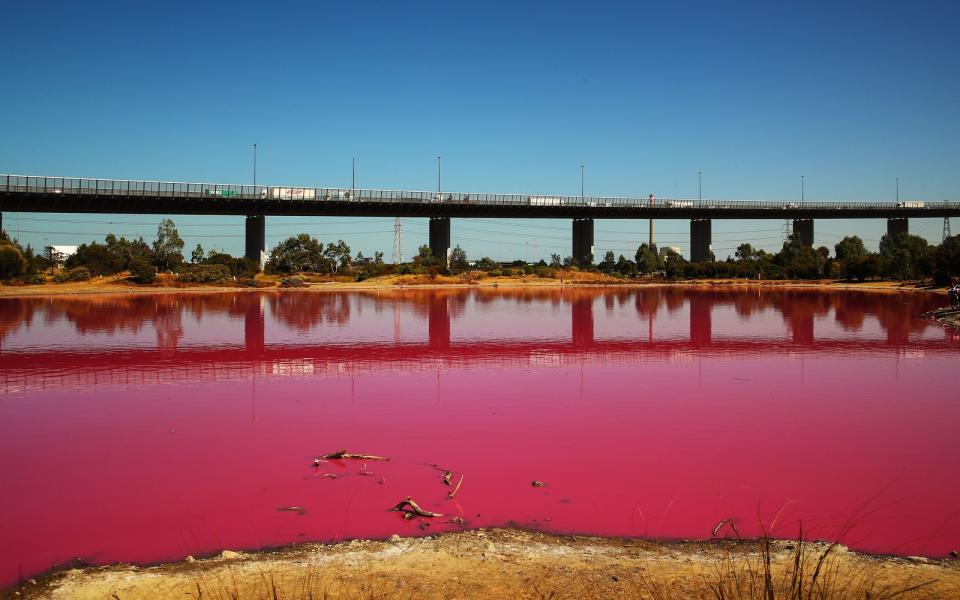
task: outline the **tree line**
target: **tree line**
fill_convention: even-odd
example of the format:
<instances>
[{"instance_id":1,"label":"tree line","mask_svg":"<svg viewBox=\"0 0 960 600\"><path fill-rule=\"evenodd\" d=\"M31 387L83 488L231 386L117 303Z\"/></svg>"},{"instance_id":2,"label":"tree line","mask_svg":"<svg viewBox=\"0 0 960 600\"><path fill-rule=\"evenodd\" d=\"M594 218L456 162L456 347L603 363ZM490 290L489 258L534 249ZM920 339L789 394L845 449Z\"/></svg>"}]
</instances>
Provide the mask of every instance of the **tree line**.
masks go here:
<instances>
[{"instance_id":1,"label":"tree line","mask_svg":"<svg viewBox=\"0 0 960 600\"><path fill-rule=\"evenodd\" d=\"M582 262L555 254L532 265L521 259L505 263L483 257L471 265L464 250L457 245L446 259L434 257L428 245L421 246L412 261L400 265L384 264L382 252L376 251L373 257L355 256L345 240L325 244L304 232L279 242L272 250L264 269L267 273L284 275L307 273L362 279L389 274L457 274L473 270L493 275L533 274L550 277L563 270L589 270L623 278L660 277L667 279L712 278L812 279L842 279L863 281L878 278L905 280L932 278L942 286L960 275L960 235L947 238L942 244L930 244L922 237L908 234L884 235L877 252L868 251L859 236L846 236L832 248L806 246L796 234L789 236L776 254L743 243L727 259L690 262L671 249L642 243L631 259L608 250L597 264L591 256ZM160 222L154 242L107 235L103 242L84 243L65 262L65 269L54 276L55 280L66 281L127 272L135 283L153 283L158 272L174 273L185 282L209 283L252 280L260 269L256 261L213 250L206 252L199 243L186 261L183 254L185 244L171 219ZM37 253L29 246L23 247L0 230L0 280L18 279L25 283L43 283L42 272L55 265L54 257Z\"/></svg>"}]
</instances>

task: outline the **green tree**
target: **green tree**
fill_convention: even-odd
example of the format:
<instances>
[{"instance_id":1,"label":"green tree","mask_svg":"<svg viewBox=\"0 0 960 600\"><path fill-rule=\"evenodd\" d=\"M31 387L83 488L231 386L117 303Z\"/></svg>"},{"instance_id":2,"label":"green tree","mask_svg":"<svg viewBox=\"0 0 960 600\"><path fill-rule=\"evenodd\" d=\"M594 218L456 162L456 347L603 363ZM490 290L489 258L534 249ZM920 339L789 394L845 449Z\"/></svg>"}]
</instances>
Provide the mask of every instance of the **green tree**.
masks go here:
<instances>
[{"instance_id":1,"label":"green tree","mask_svg":"<svg viewBox=\"0 0 960 600\"><path fill-rule=\"evenodd\" d=\"M880 255L882 262L882 275L900 280L921 278L933 273L933 258L928 250L928 242L920 236L906 234L885 235L881 238L880 247Z\"/></svg>"},{"instance_id":2,"label":"green tree","mask_svg":"<svg viewBox=\"0 0 960 600\"><path fill-rule=\"evenodd\" d=\"M936 283L940 285L946 285L955 277L960 276L960 234L946 238L943 242L936 250L934 256L934 278Z\"/></svg>"},{"instance_id":3,"label":"green tree","mask_svg":"<svg viewBox=\"0 0 960 600\"><path fill-rule=\"evenodd\" d=\"M685 266L689 264L680 254L669 248L666 248L663 256L663 269L667 277L671 279L677 278L683 275ZM638 270L641 268L638 262Z\"/></svg>"},{"instance_id":4,"label":"green tree","mask_svg":"<svg viewBox=\"0 0 960 600\"><path fill-rule=\"evenodd\" d=\"M615 255L613 251L607 251L604 255L603 259L598 266L599 270L605 273L609 273L613 272L616 266L616 260Z\"/></svg>"},{"instance_id":5,"label":"green tree","mask_svg":"<svg viewBox=\"0 0 960 600\"><path fill-rule=\"evenodd\" d=\"M303 233L278 243L271 252L270 259L265 267L268 272L277 273L322 272L329 272L329 264L324 255L324 251L321 242L307 234Z\"/></svg>"},{"instance_id":6,"label":"green tree","mask_svg":"<svg viewBox=\"0 0 960 600\"><path fill-rule=\"evenodd\" d=\"M205 255L202 246L198 243L196 247L193 251L191 255L191 263L197 264L198 263L203 262Z\"/></svg>"},{"instance_id":7,"label":"green tree","mask_svg":"<svg viewBox=\"0 0 960 600\"><path fill-rule=\"evenodd\" d=\"M130 278L136 283L147 284L153 283L156 279L156 269L146 257L142 256L136 256L131 261L129 268L131 274Z\"/></svg>"},{"instance_id":8,"label":"green tree","mask_svg":"<svg viewBox=\"0 0 960 600\"><path fill-rule=\"evenodd\" d=\"M339 240L336 244L332 243L328 243L324 253L325 258L329 261L331 267L330 271L340 271L349 270L351 259L351 249L343 240Z\"/></svg>"},{"instance_id":9,"label":"green tree","mask_svg":"<svg viewBox=\"0 0 960 600\"><path fill-rule=\"evenodd\" d=\"M664 270L664 262L657 249L656 245L651 246L646 243L644 243L639 246L635 255L635 260L638 272L645 275L659 271Z\"/></svg>"},{"instance_id":10,"label":"green tree","mask_svg":"<svg viewBox=\"0 0 960 600\"><path fill-rule=\"evenodd\" d=\"M627 259L621 254L618 258L616 265L616 271L621 274L631 276L636 275L637 271L637 266L635 262Z\"/></svg>"},{"instance_id":11,"label":"green tree","mask_svg":"<svg viewBox=\"0 0 960 600\"><path fill-rule=\"evenodd\" d=\"M460 272L465 271L468 267L467 257L465 252L458 244L451 252L449 269L453 272Z\"/></svg>"},{"instance_id":12,"label":"green tree","mask_svg":"<svg viewBox=\"0 0 960 600\"><path fill-rule=\"evenodd\" d=\"M500 265L488 257L483 257L476 262L476 269L484 271L489 271L499 269Z\"/></svg>"},{"instance_id":13,"label":"green tree","mask_svg":"<svg viewBox=\"0 0 960 600\"><path fill-rule=\"evenodd\" d=\"M385 254L381 251L375 251L374 256L374 264L381 265L384 263L383 257L384 255Z\"/></svg>"},{"instance_id":14,"label":"green tree","mask_svg":"<svg viewBox=\"0 0 960 600\"><path fill-rule=\"evenodd\" d=\"M0 279L7 279L21 275L26 272L28 266L28 262L23 256L19 249L11 243L4 243L0 242Z\"/></svg>"},{"instance_id":15,"label":"green tree","mask_svg":"<svg viewBox=\"0 0 960 600\"><path fill-rule=\"evenodd\" d=\"M421 245L418 250L418 255L414 258L414 262L420 266L429 266L435 263L431 248L427 245Z\"/></svg>"},{"instance_id":16,"label":"green tree","mask_svg":"<svg viewBox=\"0 0 960 600\"><path fill-rule=\"evenodd\" d=\"M154 264L160 268L168 270L172 270L184 262L182 253L184 246L184 241L179 235L177 230L173 221L169 219L164 219L158 227L157 238L153 245Z\"/></svg>"},{"instance_id":17,"label":"green tree","mask_svg":"<svg viewBox=\"0 0 960 600\"><path fill-rule=\"evenodd\" d=\"M551 254L549 266L554 268L558 268L563 266L563 260L559 254L554 253Z\"/></svg>"},{"instance_id":18,"label":"green tree","mask_svg":"<svg viewBox=\"0 0 960 600\"><path fill-rule=\"evenodd\" d=\"M848 236L843 238L840 242L835 245L834 249L836 259L845 263L861 260L866 257L868 253L861 239L857 236Z\"/></svg>"},{"instance_id":19,"label":"green tree","mask_svg":"<svg viewBox=\"0 0 960 600\"><path fill-rule=\"evenodd\" d=\"M76 252L67 259L65 264L67 268L85 267L93 275L110 275L120 272L123 266L120 260L110 252L107 246L94 242L83 244L79 246Z\"/></svg>"},{"instance_id":20,"label":"green tree","mask_svg":"<svg viewBox=\"0 0 960 600\"><path fill-rule=\"evenodd\" d=\"M737 247L735 254L737 260L742 262L745 261L754 261L757 257L756 253L751 244L747 243L743 243Z\"/></svg>"},{"instance_id":21,"label":"green tree","mask_svg":"<svg viewBox=\"0 0 960 600\"><path fill-rule=\"evenodd\" d=\"M774 258L774 262L784 269L789 278L817 278L819 273L817 255L813 248L802 242L799 234L795 233L790 235L780 251Z\"/></svg>"}]
</instances>

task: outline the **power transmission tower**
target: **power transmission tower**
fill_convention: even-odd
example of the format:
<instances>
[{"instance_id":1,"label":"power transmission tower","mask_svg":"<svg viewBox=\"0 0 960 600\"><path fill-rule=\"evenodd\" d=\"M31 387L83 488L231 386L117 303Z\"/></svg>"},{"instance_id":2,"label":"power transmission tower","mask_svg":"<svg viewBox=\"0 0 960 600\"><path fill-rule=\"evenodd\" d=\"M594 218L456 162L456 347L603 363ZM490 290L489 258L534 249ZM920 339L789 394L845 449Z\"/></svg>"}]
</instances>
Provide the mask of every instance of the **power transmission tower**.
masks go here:
<instances>
[{"instance_id":1,"label":"power transmission tower","mask_svg":"<svg viewBox=\"0 0 960 600\"><path fill-rule=\"evenodd\" d=\"M944 217L943 231L942 242L945 241L949 237L951 237L950 221L950 217Z\"/></svg>"},{"instance_id":2,"label":"power transmission tower","mask_svg":"<svg viewBox=\"0 0 960 600\"><path fill-rule=\"evenodd\" d=\"M790 219L786 219L784 223L783 228L783 242L786 243L788 242L790 237L793 233L792 228L793 223Z\"/></svg>"},{"instance_id":3,"label":"power transmission tower","mask_svg":"<svg viewBox=\"0 0 960 600\"><path fill-rule=\"evenodd\" d=\"M393 262L396 266L402 263L401 227L401 221L399 217L395 218L394 231L393 256Z\"/></svg>"}]
</instances>

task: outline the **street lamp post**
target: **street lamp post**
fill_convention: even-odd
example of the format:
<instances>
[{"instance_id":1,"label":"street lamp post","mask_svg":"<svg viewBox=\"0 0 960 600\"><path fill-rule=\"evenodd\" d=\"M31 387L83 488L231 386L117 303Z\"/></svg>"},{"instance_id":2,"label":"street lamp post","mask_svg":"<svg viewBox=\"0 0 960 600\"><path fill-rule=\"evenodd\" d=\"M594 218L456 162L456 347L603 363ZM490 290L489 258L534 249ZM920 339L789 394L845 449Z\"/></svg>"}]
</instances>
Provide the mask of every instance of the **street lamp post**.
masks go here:
<instances>
[{"instance_id":1,"label":"street lamp post","mask_svg":"<svg viewBox=\"0 0 960 600\"><path fill-rule=\"evenodd\" d=\"M801 175L801 202L805 202L805 176Z\"/></svg>"},{"instance_id":2,"label":"street lamp post","mask_svg":"<svg viewBox=\"0 0 960 600\"><path fill-rule=\"evenodd\" d=\"M584 199L584 165L582 164L580 165L581 177L581 203L583 203Z\"/></svg>"},{"instance_id":3,"label":"street lamp post","mask_svg":"<svg viewBox=\"0 0 960 600\"><path fill-rule=\"evenodd\" d=\"M257 145L255 142L253 145L253 185L256 186L256 173L257 151Z\"/></svg>"},{"instance_id":4,"label":"street lamp post","mask_svg":"<svg viewBox=\"0 0 960 600\"><path fill-rule=\"evenodd\" d=\"M698 172L698 197L701 202L702 202L702 170Z\"/></svg>"},{"instance_id":5,"label":"street lamp post","mask_svg":"<svg viewBox=\"0 0 960 600\"><path fill-rule=\"evenodd\" d=\"M896 180L896 200L898 204L899 202L899 177L897 177Z\"/></svg>"},{"instance_id":6,"label":"street lamp post","mask_svg":"<svg viewBox=\"0 0 960 600\"><path fill-rule=\"evenodd\" d=\"M356 174L355 157L352 157L352 175L351 194L351 198L355 194L356 182Z\"/></svg>"},{"instance_id":7,"label":"street lamp post","mask_svg":"<svg viewBox=\"0 0 960 600\"><path fill-rule=\"evenodd\" d=\"M441 159L442 159L441 155L437 155L438 165L438 200L442 199L441 176Z\"/></svg>"}]
</instances>

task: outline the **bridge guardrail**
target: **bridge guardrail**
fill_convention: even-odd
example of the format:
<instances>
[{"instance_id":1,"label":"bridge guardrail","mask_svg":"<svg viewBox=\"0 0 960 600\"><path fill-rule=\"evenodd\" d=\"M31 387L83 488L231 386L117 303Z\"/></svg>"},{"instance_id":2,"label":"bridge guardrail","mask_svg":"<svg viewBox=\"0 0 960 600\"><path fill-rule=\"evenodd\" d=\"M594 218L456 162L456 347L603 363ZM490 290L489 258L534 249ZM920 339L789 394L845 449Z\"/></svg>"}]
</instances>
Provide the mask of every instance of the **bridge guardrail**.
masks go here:
<instances>
[{"instance_id":1,"label":"bridge guardrail","mask_svg":"<svg viewBox=\"0 0 960 600\"><path fill-rule=\"evenodd\" d=\"M845 210L912 208L960 208L960 202L816 202L732 200L726 201L668 198L561 196L444 192L333 188L315 188L230 184L197 183L77 178L15 175L0 175L0 188L7 192L105 196L115 195L172 198L192 198L212 200L335 201L393 203L468 204L500 206L564 206L624 208L719 209L764 209L779 210L795 208Z\"/></svg>"}]
</instances>

